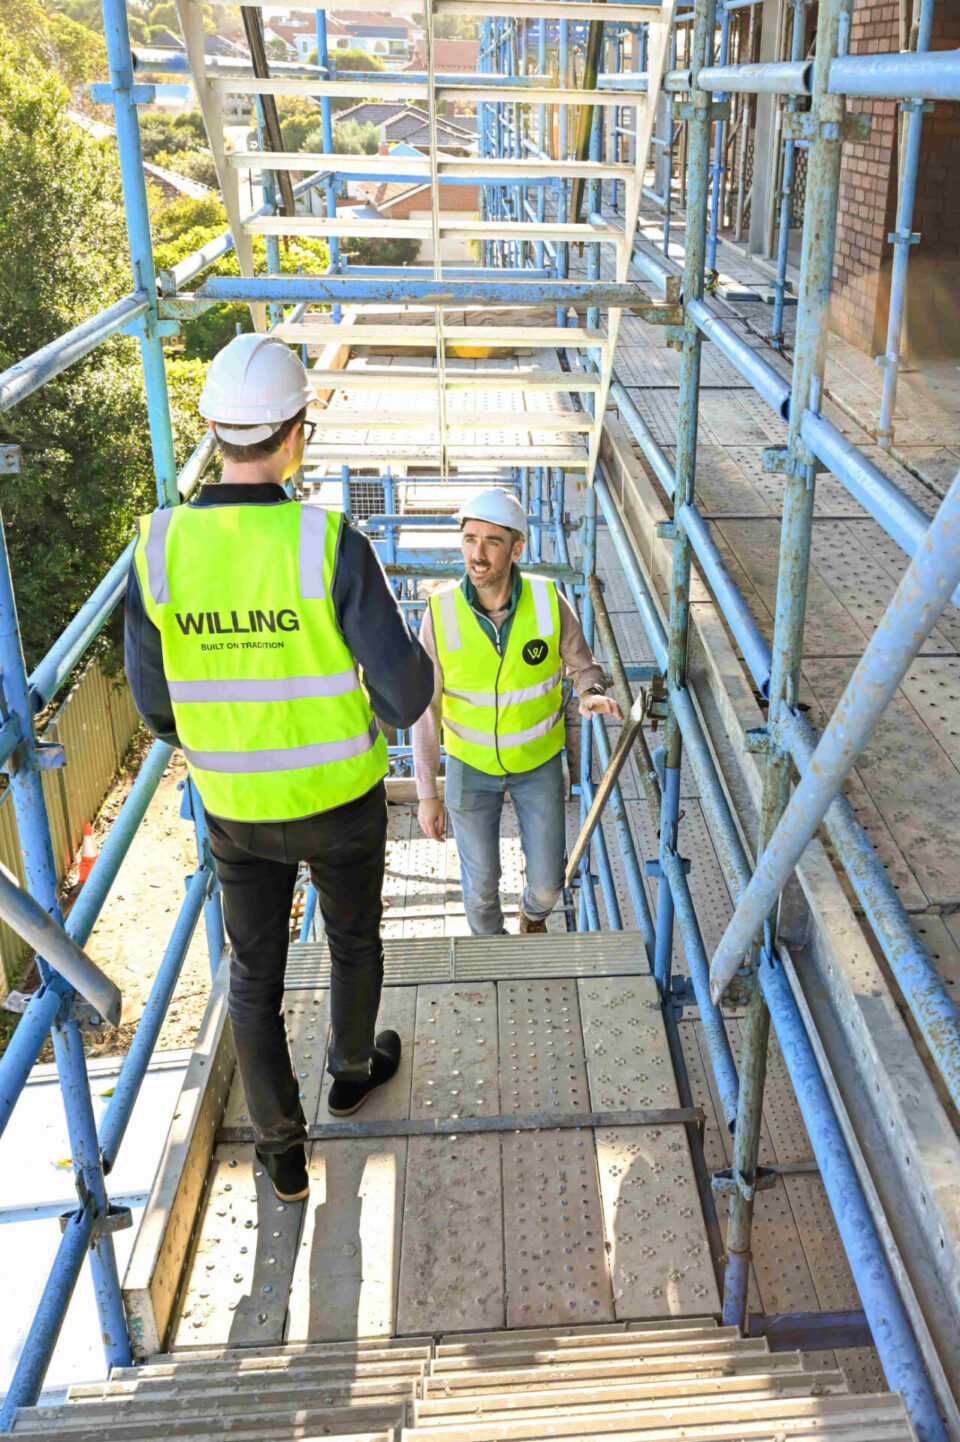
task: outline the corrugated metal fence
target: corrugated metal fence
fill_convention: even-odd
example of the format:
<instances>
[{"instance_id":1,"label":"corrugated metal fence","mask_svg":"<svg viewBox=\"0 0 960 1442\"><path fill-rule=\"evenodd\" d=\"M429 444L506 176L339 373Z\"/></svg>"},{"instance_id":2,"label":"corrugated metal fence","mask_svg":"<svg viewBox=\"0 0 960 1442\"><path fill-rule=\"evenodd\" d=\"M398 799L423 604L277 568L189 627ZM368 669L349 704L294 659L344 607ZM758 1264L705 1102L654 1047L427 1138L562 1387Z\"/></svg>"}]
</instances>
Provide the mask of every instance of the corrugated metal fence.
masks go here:
<instances>
[{"instance_id":1,"label":"corrugated metal fence","mask_svg":"<svg viewBox=\"0 0 960 1442\"><path fill-rule=\"evenodd\" d=\"M110 787L136 728L137 714L126 681L108 678L96 663L87 670L50 721L43 734L45 739L63 744L67 766L44 773L43 780L58 876L62 879L77 853L85 821L93 819ZM6 790L0 796L0 863L23 884L23 873L14 808ZM3 992L23 953L23 941L4 924L0 922L0 996Z\"/></svg>"}]
</instances>

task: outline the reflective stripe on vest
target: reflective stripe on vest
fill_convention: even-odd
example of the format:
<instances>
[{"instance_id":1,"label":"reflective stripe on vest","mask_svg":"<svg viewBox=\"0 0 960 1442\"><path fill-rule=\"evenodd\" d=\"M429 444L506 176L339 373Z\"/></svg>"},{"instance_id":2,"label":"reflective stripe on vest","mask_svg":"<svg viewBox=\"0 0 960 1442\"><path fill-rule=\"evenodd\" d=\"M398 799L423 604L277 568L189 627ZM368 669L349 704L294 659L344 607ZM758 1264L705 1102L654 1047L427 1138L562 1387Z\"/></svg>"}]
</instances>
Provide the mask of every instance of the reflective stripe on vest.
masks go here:
<instances>
[{"instance_id":1,"label":"reflective stripe on vest","mask_svg":"<svg viewBox=\"0 0 960 1442\"><path fill-rule=\"evenodd\" d=\"M521 591L502 657L458 586L437 594L430 600L438 656L443 677L442 716L447 752L477 769L492 774L528 771L548 761L563 747L564 731L561 697L562 669L559 652L559 605L555 586L542 578L522 577Z\"/></svg>"},{"instance_id":2,"label":"reflective stripe on vest","mask_svg":"<svg viewBox=\"0 0 960 1442\"><path fill-rule=\"evenodd\" d=\"M230 774L255 774L291 770L349 760L372 749L380 732L375 719L364 734L341 741L312 743L303 746L251 751L210 751L200 752L184 747L184 755L189 763L202 770Z\"/></svg>"},{"instance_id":3,"label":"reflective stripe on vest","mask_svg":"<svg viewBox=\"0 0 960 1442\"><path fill-rule=\"evenodd\" d=\"M269 679L251 679L168 682L171 700L182 703L215 701L224 702L261 702L295 700L313 697L333 697L360 689L360 680L355 668L325 677L309 676Z\"/></svg>"},{"instance_id":4,"label":"reflective stripe on vest","mask_svg":"<svg viewBox=\"0 0 960 1442\"><path fill-rule=\"evenodd\" d=\"M458 722L453 722L449 718L444 721L444 726L462 739L481 746L493 746L496 742L501 747L521 747L548 734L562 717L562 710L558 710L542 721L521 731L505 733L498 730L496 734L472 729Z\"/></svg>"},{"instance_id":5,"label":"reflective stripe on vest","mask_svg":"<svg viewBox=\"0 0 960 1442\"><path fill-rule=\"evenodd\" d=\"M290 820L338 807L364 794L387 772L387 751L351 654L339 631L331 595L342 517L337 513L291 501L266 505L180 506L142 518L134 557L147 615L159 629L177 734L206 808L217 817L253 822Z\"/></svg>"}]
</instances>

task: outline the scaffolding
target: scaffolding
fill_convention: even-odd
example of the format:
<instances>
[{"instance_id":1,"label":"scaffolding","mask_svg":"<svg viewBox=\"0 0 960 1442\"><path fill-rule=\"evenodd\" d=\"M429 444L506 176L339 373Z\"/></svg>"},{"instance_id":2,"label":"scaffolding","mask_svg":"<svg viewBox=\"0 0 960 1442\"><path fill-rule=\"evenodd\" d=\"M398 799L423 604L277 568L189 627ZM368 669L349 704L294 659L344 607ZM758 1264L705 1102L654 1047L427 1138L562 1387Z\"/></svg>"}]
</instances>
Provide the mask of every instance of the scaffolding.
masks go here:
<instances>
[{"instance_id":1,"label":"scaffolding","mask_svg":"<svg viewBox=\"0 0 960 1442\"><path fill-rule=\"evenodd\" d=\"M249 304L256 325L303 349L349 343L415 348L416 365L311 366L315 391L352 397L350 408L322 410L332 435L307 449L300 494L339 485L342 508L373 540L414 624L426 603L420 582L459 574L445 549L415 542L452 525L449 496L492 481L515 490L531 522L525 570L553 577L579 609L588 641L600 640L626 720L613 746L599 717L582 728L579 785L582 829L565 874L568 927L599 931L598 886L611 928L638 930L668 1018L678 1005L672 958L679 933L723 1113L734 1134L734 1165L713 1178L713 1193L729 1205L722 1322L745 1328L754 1200L771 1179L757 1159L769 1029L778 1037L889 1387L902 1391L919 1438L936 1442L958 1427L957 1402L910 1281L895 1265L879 1202L868 1192L823 1073L820 1045L777 924L781 895L822 822L949 1097L960 1107L960 1018L949 991L841 788L867 737L945 605L960 602L960 477L932 521L824 415L824 375L842 149L870 126L846 101L877 96L901 101L906 123L878 443L890 445L923 110L935 99L960 99L960 52L930 51L933 0L920 0L914 52L848 55L851 0L819 0L811 58L804 0L795 0L785 59L754 62L755 4L696 0L691 8L601 0L427 0L425 71L337 75L318 10L316 67L220 67L205 56L199 0L176 0L230 227L223 237L156 277L136 111L159 87L137 77L183 67L131 52L123 0L102 0L111 78L94 96L113 103L134 279L129 295L0 376L0 410L13 406L117 332L139 337L160 507L188 500L214 458L209 436L176 472L162 346L181 321L225 300ZM128 1366L133 1354L111 1236L131 1215L111 1204L106 1185L194 929L203 915L214 974L224 953L223 922L201 804L191 781L183 794L199 855L138 1030L98 1135L84 1064L81 1028L92 1014L119 1016L120 992L83 949L171 753L154 743L75 908L63 923L40 780L65 757L36 738L33 719L77 667L121 599L132 542L33 674L25 674L7 555L0 566L1 751L23 848L25 892L0 875L0 914L38 954L41 978L0 1065L1 1130L48 1035L53 1037L79 1194L0 1419L0 1431L37 1398L83 1259L90 1258L108 1364ZM696 502L702 341L710 340L789 429L787 444L767 450L763 467L783 483L775 632L765 639ZM803 717L798 693L817 476L829 471L904 552L904 576L822 736ZM791 376L749 345L712 301L724 214L742 229L749 133L759 94L779 96L779 225L772 340L781 349L798 151L807 159ZM746 739L763 764L759 838L751 856L688 679L693 564L700 567L767 709L767 724ZM660 534L673 548L666 618L603 454L607 405L615 407L674 507ZM663 327L680 355L679 423L671 460L616 375L616 341L623 312ZM374 96L425 103L431 141L421 158L334 154L330 100ZM682 846L681 761L691 766L736 911L712 957L705 946ZM614 544L655 662L629 666L621 659L596 560L600 527ZM422 182L431 190L427 219L395 222L337 213L339 188L353 179ZM275 96L319 98L324 151L307 154L265 148ZM488 442L489 417L457 400L507 388L546 402L522 427L541 444ZM478 75L447 75L434 70L434 22L439 15L473 16L482 34ZM342 242L363 235L420 239L433 245L430 266L353 266ZM946 1289L957 1296L960 1259L945 1186L924 1196ZM441 102L476 106L477 158L442 155L436 135ZM324 275L280 275L280 238L298 233L326 238L331 262ZM619 784L632 755L659 840L658 856L643 858ZM254 101L261 149L228 153L223 140L224 101L237 95ZM622 916L600 815L613 817L634 916ZM442 208L445 186L478 186L479 220L452 219ZM744 1053L735 1064L720 1008L734 994L745 1004ZM660 254L637 236L644 198L663 212ZM244 215L239 176L261 174L265 203ZM449 266L441 257L446 238L472 243L477 263ZM572 554L569 494L584 486L579 560ZM496 347L498 363L465 370L457 358L472 347ZM394 775L410 771L410 742L402 733L390 748ZM239 261L239 277L202 277L231 248ZM663 744L651 755L642 726L647 715L664 725ZM671 257L679 206L685 227L682 271ZM369 393L394 392L395 411L362 408ZM255 274L252 236L266 237L267 273ZM404 412L405 394L430 391L429 409ZM306 895L301 936L312 934L317 897ZM644 871L659 878L654 915L643 888ZM301 213L290 203L316 193L321 213ZM655 151L660 190L645 184Z\"/></svg>"}]
</instances>

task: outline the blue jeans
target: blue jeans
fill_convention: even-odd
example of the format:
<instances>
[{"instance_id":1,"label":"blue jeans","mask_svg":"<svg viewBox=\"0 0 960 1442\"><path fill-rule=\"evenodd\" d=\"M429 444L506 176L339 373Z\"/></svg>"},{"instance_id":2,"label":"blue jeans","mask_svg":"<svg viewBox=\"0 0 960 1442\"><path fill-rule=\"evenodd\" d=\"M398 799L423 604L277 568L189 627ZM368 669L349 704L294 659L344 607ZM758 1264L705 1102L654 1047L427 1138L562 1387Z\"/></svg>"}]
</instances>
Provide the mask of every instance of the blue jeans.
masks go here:
<instances>
[{"instance_id":1,"label":"blue jeans","mask_svg":"<svg viewBox=\"0 0 960 1442\"><path fill-rule=\"evenodd\" d=\"M564 873L565 818L562 764L559 752L554 758L530 771L497 776L486 774L449 755L446 764L445 803L451 819L460 856L463 895L467 921L474 936L505 933L499 891L501 869L499 840L501 816L506 792L510 794L517 815L527 880L519 905L530 919L542 919L549 914L561 893Z\"/></svg>"}]
</instances>

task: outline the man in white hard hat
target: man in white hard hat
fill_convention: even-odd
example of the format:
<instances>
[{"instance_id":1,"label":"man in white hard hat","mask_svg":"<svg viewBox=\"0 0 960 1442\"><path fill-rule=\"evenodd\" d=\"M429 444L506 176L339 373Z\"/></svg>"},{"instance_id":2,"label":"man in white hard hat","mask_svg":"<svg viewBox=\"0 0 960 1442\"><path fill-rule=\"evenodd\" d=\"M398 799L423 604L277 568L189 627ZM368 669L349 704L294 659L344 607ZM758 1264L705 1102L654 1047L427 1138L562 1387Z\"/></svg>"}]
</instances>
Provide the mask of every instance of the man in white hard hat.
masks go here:
<instances>
[{"instance_id":1,"label":"man in white hard hat","mask_svg":"<svg viewBox=\"0 0 960 1442\"><path fill-rule=\"evenodd\" d=\"M438 842L444 838L444 804L437 795L441 727L447 754L445 796L460 856L465 911L472 934L502 934L505 930L499 890L501 872L499 837L504 796L509 792L517 815L525 864L525 885L520 904L519 932L546 932L546 919L561 893L565 842L564 799L561 754L564 743L562 684L564 672L572 677L583 717L605 713L621 718L617 703L605 695L604 672L594 660L576 613L551 580L523 575L517 566L528 534L526 516L517 498L502 488L479 492L458 514L465 575L459 583L432 596L419 635L435 666L433 703L413 727L412 738L421 830Z\"/></svg>"},{"instance_id":2,"label":"man in white hard hat","mask_svg":"<svg viewBox=\"0 0 960 1442\"><path fill-rule=\"evenodd\" d=\"M182 749L205 809L231 947L229 1007L238 1062L259 1157L282 1200L307 1196L306 1127L284 1028L282 1005L292 899L300 860L310 864L331 953L330 1112L348 1116L397 1071L401 1040L393 1031L375 1032L384 965L380 929L385 852L387 750L376 720L407 728L429 704L433 678L430 660L410 632L370 542L336 513L289 499L283 484L299 469L311 426L304 420L312 394L301 360L277 338L246 333L237 337L211 362L200 404L223 453L223 481L203 485L194 501L142 517L127 589L126 671L140 715L153 734Z\"/></svg>"}]
</instances>

